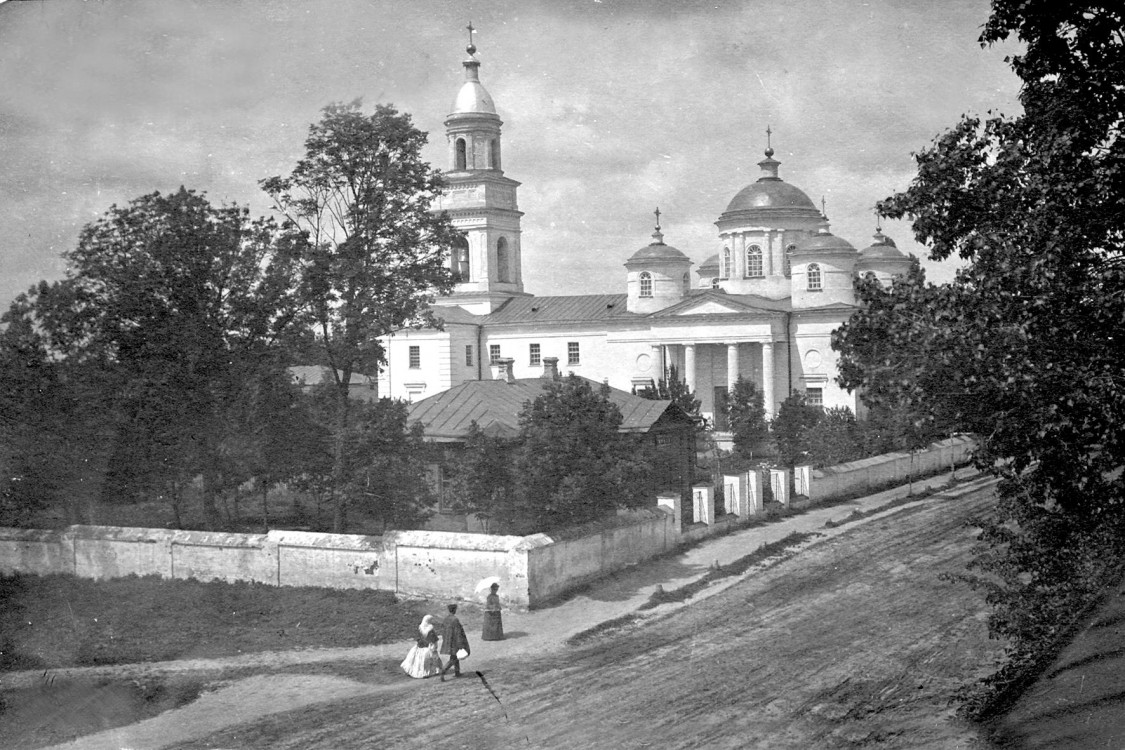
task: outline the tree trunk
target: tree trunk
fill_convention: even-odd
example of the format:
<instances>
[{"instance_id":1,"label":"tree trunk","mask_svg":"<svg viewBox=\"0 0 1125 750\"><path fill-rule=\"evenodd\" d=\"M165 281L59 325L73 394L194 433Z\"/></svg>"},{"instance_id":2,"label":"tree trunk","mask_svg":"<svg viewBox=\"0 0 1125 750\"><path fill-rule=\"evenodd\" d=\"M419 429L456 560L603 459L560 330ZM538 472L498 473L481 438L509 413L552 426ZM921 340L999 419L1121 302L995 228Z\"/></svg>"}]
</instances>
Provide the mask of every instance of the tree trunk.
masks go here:
<instances>
[{"instance_id":1,"label":"tree trunk","mask_svg":"<svg viewBox=\"0 0 1125 750\"><path fill-rule=\"evenodd\" d=\"M203 478L202 501L204 517L204 525L207 530L215 531L221 529L222 521L216 501L216 481L213 473L209 471L204 471Z\"/></svg>"},{"instance_id":2,"label":"tree trunk","mask_svg":"<svg viewBox=\"0 0 1125 750\"><path fill-rule=\"evenodd\" d=\"M333 479L332 495L333 501L333 533L344 533L347 525L347 511L348 499L344 489L346 478L346 443L349 418L348 387L346 383L340 383L337 392L337 412L334 438Z\"/></svg>"},{"instance_id":3,"label":"tree trunk","mask_svg":"<svg viewBox=\"0 0 1125 750\"><path fill-rule=\"evenodd\" d=\"M262 503L262 517L263 533L268 533L269 529L268 512L268 485L264 482L260 482Z\"/></svg>"}]
</instances>

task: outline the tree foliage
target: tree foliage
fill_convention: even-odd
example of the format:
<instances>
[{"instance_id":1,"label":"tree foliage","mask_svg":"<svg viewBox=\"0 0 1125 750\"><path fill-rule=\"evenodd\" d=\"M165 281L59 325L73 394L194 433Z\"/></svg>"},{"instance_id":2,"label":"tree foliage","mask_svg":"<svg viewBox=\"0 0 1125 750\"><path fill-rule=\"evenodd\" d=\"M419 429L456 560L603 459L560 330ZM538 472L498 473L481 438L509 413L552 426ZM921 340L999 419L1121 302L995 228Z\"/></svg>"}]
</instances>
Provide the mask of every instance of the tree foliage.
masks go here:
<instances>
[{"instance_id":1,"label":"tree foliage","mask_svg":"<svg viewBox=\"0 0 1125 750\"><path fill-rule=\"evenodd\" d=\"M276 345L278 335L298 318L301 305L293 293L295 262L302 239L267 220L251 220L243 207L211 205L204 196L181 188L177 193L145 195L85 226L75 249L66 254L68 278L53 284L43 283L18 299L8 312L3 358L42 367L44 385L49 383L85 405L74 416L94 423L70 424L63 432L78 435L102 434L95 444L105 461L104 500L126 498L202 475L208 524L218 525L216 498L247 478L235 457L239 433L251 428L238 420L251 414L240 407L257 392L288 387ZM47 404L43 413L49 422L59 406Z\"/></svg>"},{"instance_id":2,"label":"tree foliage","mask_svg":"<svg viewBox=\"0 0 1125 750\"><path fill-rule=\"evenodd\" d=\"M520 416L521 431L516 462L519 492L523 511L550 527L578 524L595 519L617 508L639 507L647 501L649 466L634 440L618 431L623 419L619 410L608 398L608 385L597 393L588 381L572 375L559 381L547 382L541 395L526 405Z\"/></svg>"},{"instance_id":3,"label":"tree foliage","mask_svg":"<svg viewBox=\"0 0 1125 750\"><path fill-rule=\"evenodd\" d=\"M727 402L730 429L733 434L733 443L735 452L746 458L751 457L755 448L769 439L769 424L766 418L763 396L754 383L739 376Z\"/></svg>"},{"instance_id":4,"label":"tree foliage","mask_svg":"<svg viewBox=\"0 0 1125 750\"><path fill-rule=\"evenodd\" d=\"M808 433L822 418L824 412L817 406L808 404L802 393L794 392L779 404L778 413L770 425L772 436L778 452L778 461L784 466L792 466L808 462L810 448Z\"/></svg>"},{"instance_id":5,"label":"tree foliage","mask_svg":"<svg viewBox=\"0 0 1125 750\"><path fill-rule=\"evenodd\" d=\"M302 293L311 315L324 363L330 368L335 389L332 429L336 437L334 449L335 529L343 530L349 494L344 491L347 458L343 454L351 421L351 401L348 396L353 373L375 374L385 359L379 338L405 326L425 322L436 325L427 308L434 295L451 290L454 279L448 265L449 253L459 235L445 216L429 210L443 185L442 178L420 156L427 135L413 126L410 116L380 104L371 115L363 115L359 101L325 107L321 121L312 125L305 143L305 154L288 177L272 177L260 183L285 217L307 237L307 248L302 258Z\"/></svg>"},{"instance_id":6,"label":"tree foliage","mask_svg":"<svg viewBox=\"0 0 1125 750\"><path fill-rule=\"evenodd\" d=\"M1074 608L1070 594L1086 594L1099 578L1092 574L1091 559L1101 558L1103 571L1120 551L1125 525L1123 420L1125 416L1125 380L1122 376L1120 328L1125 316L1125 152L1125 9L1118 3L1058 4L1049 0L996 0L980 40L983 46L1016 36L1025 49L1009 61L1022 82L1020 116L967 116L916 157L919 172L909 189L880 203L883 215L912 219L915 236L938 259L959 257L968 264L950 285L936 286L905 278L887 293L860 286L864 308L835 341L842 354L842 384L862 388L875 402L907 404L920 419L979 434L977 461L1003 476L998 517L986 526L985 538L992 546L974 564L989 575L977 582L989 587L994 632L1012 639L1017 662L1062 627Z\"/></svg>"}]
</instances>

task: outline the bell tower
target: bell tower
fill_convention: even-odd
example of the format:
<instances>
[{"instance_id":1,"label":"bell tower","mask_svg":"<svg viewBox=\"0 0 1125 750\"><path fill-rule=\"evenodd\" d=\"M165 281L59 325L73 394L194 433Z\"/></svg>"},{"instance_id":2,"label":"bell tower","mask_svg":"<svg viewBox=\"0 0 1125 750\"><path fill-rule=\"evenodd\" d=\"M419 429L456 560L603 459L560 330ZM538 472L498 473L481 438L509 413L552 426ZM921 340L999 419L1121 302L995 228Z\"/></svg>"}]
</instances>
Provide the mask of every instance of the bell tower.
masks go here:
<instances>
[{"instance_id":1,"label":"bell tower","mask_svg":"<svg viewBox=\"0 0 1125 750\"><path fill-rule=\"evenodd\" d=\"M520 212L517 205L517 189L520 183L503 175L501 155L501 122L491 97L479 80L480 65L472 39L474 29L470 23L467 28L469 32L468 58L463 61L464 81L454 101L451 113L444 122L448 147L448 163L445 173L447 187L435 205L435 210L447 211L454 226L464 234L465 240L450 259L451 267L459 279L452 294L435 300L435 304L460 306L475 314L489 314L512 296L525 296L522 280Z\"/></svg>"}]
</instances>

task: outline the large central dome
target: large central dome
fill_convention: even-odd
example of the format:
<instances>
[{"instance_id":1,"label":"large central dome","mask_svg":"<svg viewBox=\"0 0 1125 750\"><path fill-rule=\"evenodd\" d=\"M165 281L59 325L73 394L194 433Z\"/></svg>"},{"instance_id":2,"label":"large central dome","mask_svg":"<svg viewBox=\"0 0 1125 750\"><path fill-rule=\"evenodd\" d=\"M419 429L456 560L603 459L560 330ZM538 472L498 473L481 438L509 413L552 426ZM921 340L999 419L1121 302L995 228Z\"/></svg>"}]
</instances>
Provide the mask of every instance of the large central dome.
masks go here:
<instances>
[{"instance_id":1,"label":"large central dome","mask_svg":"<svg viewBox=\"0 0 1125 750\"><path fill-rule=\"evenodd\" d=\"M766 159L758 163L764 173L757 181L741 189L730 202L718 221L721 225L733 221L739 222L752 219L755 215L762 219L762 213L776 216L779 211L792 218L816 220L820 219L820 212L810 198L800 189L782 180L778 175L779 162L772 158L773 150L767 148Z\"/></svg>"},{"instance_id":2,"label":"large central dome","mask_svg":"<svg viewBox=\"0 0 1125 750\"><path fill-rule=\"evenodd\" d=\"M795 208L816 210L815 204L802 190L776 177L764 177L745 187L736 194L727 207L725 213L766 208Z\"/></svg>"}]
</instances>

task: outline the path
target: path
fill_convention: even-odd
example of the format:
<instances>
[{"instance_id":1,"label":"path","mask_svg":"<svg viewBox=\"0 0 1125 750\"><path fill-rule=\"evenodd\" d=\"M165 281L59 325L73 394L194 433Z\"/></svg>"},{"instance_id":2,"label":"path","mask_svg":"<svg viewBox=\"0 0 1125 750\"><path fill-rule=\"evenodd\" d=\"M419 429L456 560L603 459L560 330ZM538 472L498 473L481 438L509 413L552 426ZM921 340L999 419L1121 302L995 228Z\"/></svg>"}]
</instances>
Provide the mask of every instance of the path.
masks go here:
<instances>
[{"instance_id":1,"label":"path","mask_svg":"<svg viewBox=\"0 0 1125 750\"><path fill-rule=\"evenodd\" d=\"M570 636L615 618L634 613L647 601L658 583L668 592L698 580L716 563L726 565L791 534L814 532L819 535L803 543L803 547L814 545L907 505L878 513L879 509L907 497L906 486L829 507L813 508L801 514L704 542L683 552L646 563L596 583L578 595L555 606L526 612L505 612L506 641L487 643L474 638L471 669L487 670L494 662L525 654L539 654L561 647ZM274 674L235 681L205 695L192 704L133 725L86 736L59 747L99 750L158 748L182 743L258 717L324 702L394 690L406 685L375 685L338 677L302 674ZM194 660L55 670L56 679L103 676L125 678L147 674L249 668L275 668L290 665L333 662L382 663L401 660L408 643L348 649L322 649L250 654L224 659ZM967 483L915 502L931 503L970 492L994 480L974 478ZM745 575L718 580L688 600L695 602L718 593L756 572L753 567ZM4 676L5 688L33 685L43 678L40 672L23 672ZM949 474L915 483L915 491L948 486ZM845 520L857 510L874 515L836 528L826 528L826 522ZM642 614L659 617L685 604L670 602ZM971 471L959 470L958 477L968 477Z\"/></svg>"}]
</instances>

